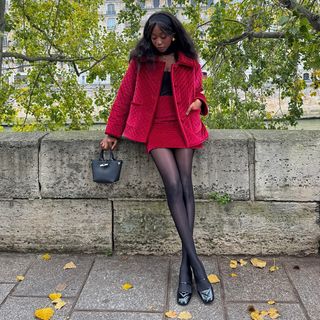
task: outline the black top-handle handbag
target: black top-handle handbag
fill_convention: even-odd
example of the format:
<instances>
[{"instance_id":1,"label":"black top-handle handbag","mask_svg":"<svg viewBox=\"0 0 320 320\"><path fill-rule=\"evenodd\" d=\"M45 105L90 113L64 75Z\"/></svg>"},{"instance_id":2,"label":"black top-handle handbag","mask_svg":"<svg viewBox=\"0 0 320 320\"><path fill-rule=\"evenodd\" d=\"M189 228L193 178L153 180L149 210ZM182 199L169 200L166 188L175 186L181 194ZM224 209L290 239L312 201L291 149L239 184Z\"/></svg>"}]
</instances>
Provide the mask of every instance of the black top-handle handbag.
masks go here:
<instances>
[{"instance_id":1,"label":"black top-handle handbag","mask_svg":"<svg viewBox=\"0 0 320 320\"><path fill-rule=\"evenodd\" d=\"M121 160L115 159L113 153L110 148L110 154L109 159L105 159L104 154L104 150L101 150L99 159L97 160L92 160L91 164L92 164L93 181L99 183L111 183L115 182L119 180L123 161Z\"/></svg>"}]
</instances>

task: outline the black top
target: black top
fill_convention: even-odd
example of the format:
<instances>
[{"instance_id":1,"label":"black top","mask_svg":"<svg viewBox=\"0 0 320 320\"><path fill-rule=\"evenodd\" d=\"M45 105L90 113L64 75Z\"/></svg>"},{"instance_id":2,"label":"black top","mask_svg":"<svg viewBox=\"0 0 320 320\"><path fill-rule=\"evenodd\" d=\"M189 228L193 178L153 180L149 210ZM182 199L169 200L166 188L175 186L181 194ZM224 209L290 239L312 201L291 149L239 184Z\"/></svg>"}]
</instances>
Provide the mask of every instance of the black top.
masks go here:
<instances>
[{"instance_id":1,"label":"black top","mask_svg":"<svg viewBox=\"0 0 320 320\"><path fill-rule=\"evenodd\" d=\"M164 71L160 93L160 96L171 96L173 95L172 90L171 75L170 71Z\"/></svg>"}]
</instances>

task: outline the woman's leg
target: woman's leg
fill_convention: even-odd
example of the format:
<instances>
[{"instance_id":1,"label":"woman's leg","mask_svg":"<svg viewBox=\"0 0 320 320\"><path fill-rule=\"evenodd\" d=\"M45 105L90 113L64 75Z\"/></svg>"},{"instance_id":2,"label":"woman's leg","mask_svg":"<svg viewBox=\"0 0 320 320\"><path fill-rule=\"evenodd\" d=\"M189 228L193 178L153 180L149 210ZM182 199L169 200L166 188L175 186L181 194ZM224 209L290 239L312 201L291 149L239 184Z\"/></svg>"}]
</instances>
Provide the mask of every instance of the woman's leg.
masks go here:
<instances>
[{"instance_id":1,"label":"woman's leg","mask_svg":"<svg viewBox=\"0 0 320 320\"><path fill-rule=\"evenodd\" d=\"M182 148L173 150L177 164L183 189L183 196L186 209L189 227L193 236L194 221L195 217L195 206L193 189L192 180L192 162L194 153L194 149ZM190 263L188 257L187 252L183 244L182 246L182 258L181 262L179 279L183 282L192 282L192 276L190 268ZM184 284L180 284L178 290L190 292L190 288L186 287Z\"/></svg>"},{"instance_id":2,"label":"woman's leg","mask_svg":"<svg viewBox=\"0 0 320 320\"><path fill-rule=\"evenodd\" d=\"M176 158L173 150L165 148L156 148L151 151L151 155L158 169L163 181L167 198L167 202L176 227L183 245L187 253L190 264L192 266L194 273L196 279L206 278L207 276L203 265L199 258L198 258L194 244L192 232L189 224L187 211L183 196L183 188ZM203 290L210 287L210 283L207 281L203 281L198 284L198 290Z\"/></svg>"}]
</instances>

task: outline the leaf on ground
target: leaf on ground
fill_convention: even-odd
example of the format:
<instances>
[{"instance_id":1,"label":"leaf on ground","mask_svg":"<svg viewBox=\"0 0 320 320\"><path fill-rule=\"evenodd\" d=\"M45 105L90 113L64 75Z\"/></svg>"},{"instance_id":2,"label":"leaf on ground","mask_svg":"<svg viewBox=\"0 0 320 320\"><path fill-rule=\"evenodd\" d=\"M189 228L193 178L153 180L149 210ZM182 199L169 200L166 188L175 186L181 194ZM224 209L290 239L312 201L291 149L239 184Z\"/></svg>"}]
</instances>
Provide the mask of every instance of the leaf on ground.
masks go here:
<instances>
[{"instance_id":1,"label":"leaf on ground","mask_svg":"<svg viewBox=\"0 0 320 320\"><path fill-rule=\"evenodd\" d=\"M16 278L17 281L21 281L24 280L25 277L22 275L17 275Z\"/></svg>"},{"instance_id":2,"label":"leaf on ground","mask_svg":"<svg viewBox=\"0 0 320 320\"><path fill-rule=\"evenodd\" d=\"M55 309L59 310L64 306L66 305L66 302L61 299L62 298L58 298L54 300L51 302L55 305Z\"/></svg>"},{"instance_id":3,"label":"leaf on ground","mask_svg":"<svg viewBox=\"0 0 320 320\"><path fill-rule=\"evenodd\" d=\"M72 261L66 264L65 265L63 268L64 269L75 269L76 267L76 266Z\"/></svg>"},{"instance_id":4,"label":"leaf on ground","mask_svg":"<svg viewBox=\"0 0 320 320\"><path fill-rule=\"evenodd\" d=\"M216 274L209 274L208 277L209 282L214 284L215 283L219 283L220 281L220 280Z\"/></svg>"},{"instance_id":5,"label":"leaf on ground","mask_svg":"<svg viewBox=\"0 0 320 320\"><path fill-rule=\"evenodd\" d=\"M276 318L280 317L280 315L277 309L273 308L271 308L268 310L268 314L271 319L278 319Z\"/></svg>"},{"instance_id":6,"label":"leaf on ground","mask_svg":"<svg viewBox=\"0 0 320 320\"><path fill-rule=\"evenodd\" d=\"M245 266L247 263L247 261L242 259L240 259L239 262L241 266Z\"/></svg>"},{"instance_id":7,"label":"leaf on ground","mask_svg":"<svg viewBox=\"0 0 320 320\"><path fill-rule=\"evenodd\" d=\"M191 313L187 311L183 311L179 313L178 318L179 319L191 319L192 317Z\"/></svg>"},{"instance_id":8,"label":"leaf on ground","mask_svg":"<svg viewBox=\"0 0 320 320\"><path fill-rule=\"evenodd\" d=\"M122 285L122 289L127 290L131 289L132 287L133 289L133 285L129 283L126 283Z\"/></svg>"},{"instance_id":9,"label":"leaf on ground","mask_svg":"<svg viewBox=\"0 0 320 320\"><path fill-rule=\"evenodd\" d=\"M63 291L67 286L67 284L65 283L60 283L56 286L55 290L58 291Z\"/></svg>"},{"instance_id":10,"label":"leaf on ground","mask_svg":"<svg viewBox=\"0 0 320 320\"><path fill-rule=\"evenodd\" d=\"M49 253L45 253L44 256L43 254L41 258L46 261L50 260L51 259L51 255Z\"/></svg>"},{"instance_id":11,"label":"leaf on ground","mask_svg":"<svg viewBox=\"0 0 320 320\"><path fill-rule=\"evenodd\" d=\"M54 308L53 310L50 306L49 308L36 309L34 314L36 318L43 320L50 320L54 313Z\"/></svg>"},{"instance_id":12,"label":"leaf on ground","mask_svg":"<svg viewBox=\"0 0 320 320\"><path fill-rule=\"evenodd\" d=\"M238 264L237 260L230 260L230 265L229 263L230 268L234 269L237 268L237 262Z\"/></svg>"},{"instance_id":13,"label":"leaf on ground","mask_svg":"<svg viewBox=\"0 0 320 320\"><path fill-rule=\"evenodd\" d=\"M263 317L258 310L256 310L250 313L250 315L252 320L263 320Z\"/></svg>"},{"instance_id":14,"label":"leaf on ground","mask_svg":"<svg viewBox=\"0 0 320 320\"><path fill-rule=\"evenodd\" d=\"M266 265L266 261L256 258L253 258L249 261L251 261L252 265L258 268L264 268Z\"/></svg>"},{"instance_id":15,"label":"leaf on ground","mask_svg":"<svg viewBox=\"0 0 320 320\"><path fill-rule=\"evenodd\" d=\"M50 300L52 300L52 301L62 297L62 294L60 293L51 293L47 296L49 296Z\"/></svg>"},{"instance_id":16,"label":"leaf on ground","mask_svg":"<svg viewBox=\"0 0 320 320\"><path fill-rule=\"evenodd\" d=\"M231 277L237 277L239 275L235 273L231 273L230 276Z\"/></svg>"},{"instance_id":17,"label":"leaf on ground","mask_svg":"<svg viewBox=\"0 0 320 320\"><path fill-rule=\"evenodd\" d=\"M166 312L165 311L165 316L168 318L176 318L177 317L177 313L175 311L171 310L170 310Z\"/></svg>"},{"instance_id":18,"label":"leaf on ground","mask_svg":"<svg viewBox=\"0 0 320 320\"><path fill-rule=\"evenodd\" d=\"M273 267L272 265L269 269L270 272L272 272L276 271L280 269L278 266L273 265Z\"/></svg>"},{"instance_id":19,"label":"leaf on ground","mask_svg":"<svg viewBox=\"0 0 320 320\"><path fill-rule=\"evenodd\" d=\"M270 300L266 302L270 305L274 305L276 302L274 300Z\"/></svg>"}]
</instances>

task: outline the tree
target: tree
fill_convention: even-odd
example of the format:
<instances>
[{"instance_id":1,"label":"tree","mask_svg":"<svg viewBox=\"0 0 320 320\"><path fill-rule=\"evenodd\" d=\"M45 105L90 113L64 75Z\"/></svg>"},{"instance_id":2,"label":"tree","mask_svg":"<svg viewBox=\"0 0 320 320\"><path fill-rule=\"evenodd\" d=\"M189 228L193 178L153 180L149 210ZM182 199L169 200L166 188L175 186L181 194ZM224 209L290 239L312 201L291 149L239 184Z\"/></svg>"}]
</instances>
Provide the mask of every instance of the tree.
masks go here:
<instances>
[{"instance_id":1,"label":"tree","mask_svg":"<svg viewBox=\"0 0 320 320\"><path fill-rule=\"evenodd\" d=\"M165 8L172 12L180 11L190 19L185 25L194 38L208 76L204 84L210 107L210 115L204 119L207 125L214 128L285 128L289 125L295 125L302 114L303 93L306 83L299 73L299 65L312 73L312 95L317 95L320 82L320 20L319 16L320 6L317 0L303 0L299 3L294 0L221 0L214 3L206 0L175 0L171 8ZM128 62L128 53L139 37L139 28L141 19L146 12L140 5L141 1L125 0L125 9L118 14L118 22L125 22L127 26L121 35L108 31L99 24L98 9L104 1L100 0L73 1L61 0L36 1L28 0L12 0L12 5L5 17L6 32L11 31L13 43L0 57L6 62L7 69L1 81L0 108L0 121L13 124L17 130L53 130L63 127L68 120L71 129L87 128L96 120L107 119L111 103ZM104 80L110 73L113 83L111 92L100 86L94 97L89 97L83 87L78 84L77 77L85 71L87 75L87 81L92 82L97 77ZM289 98L289 114L270 114L266 112L266 100L276 91L280 92L282 98ZM8 61L19 63L27 68L27 77L9 86L7 79L9 75ZM14 112L17 108L24 111L26 117L19 121ZM101 109L98 115L93 116L93 104ZM35 118L35 122L29 123L29 116Z\"/></svg>"},{"instance_id":2,"label":"tree","mask_svg":"<svg viewBox=\"0 0 320 320\"><path fill-rule=\"evenodd\" d=\"M206 15L202 14L204 1L195 1L195 6L186 4L186 14L190 20L189 28L198 45L201 55L206 62L205 67L209 72L209 76L205 83L206 90L211 108L211 113L206 123L211 127L225 128L285 128L289 125L295 125L302 114L303 90L306 86L306 82L299 73L299 66L312 72L312 95L316 95L319 87L320 73L320 57L319 53L320 41L320 6L318 1L302 1L300 5L294 0L249 0L241 1L223 0L218 1L207 8ZM272 95L277 89L281 94L281 98L289 98L289 112L283 116L280 109L278 114L267 114L266 109L266 98ZM267 125L265 119L269 120Z\"/></svg>"},{"instance_id":3,"label":"tree","mask_svg":"<svg viewBox=\"0 0 320 320\"><path fill-rule=\"evenodd\" d=\"M103 80L110 75L115 86L118 84L125 69L128 58L128 40L114 32L108 32L99 20L98 8L105 2L101 0L71 1L63 0L34 1L30 0L13 0L5 16L5 31L10 32L12 43L5 52L1 52L1 58L7 63L1 67L5 73L0 83L1 87L0 101L2 110L0 120L14 125L15 130L53 130L63 127L68 122L71 129L88 128L95 119L93 112L93 105L103 106L112 100L113 91L109 92L103 87L99 88L93 97L89 97L84 88L78 84L77 77L86 72L88 82L92 82L98 77ZM11 73L18 68L26 68L27 76L22 78L16 77L15 84L9 85L8 80ZM12 113L13 110L22 111L25 115L22 120ZM97 118L106 118L108 113L104 110Z\"/></svg>"}]
</instances>

